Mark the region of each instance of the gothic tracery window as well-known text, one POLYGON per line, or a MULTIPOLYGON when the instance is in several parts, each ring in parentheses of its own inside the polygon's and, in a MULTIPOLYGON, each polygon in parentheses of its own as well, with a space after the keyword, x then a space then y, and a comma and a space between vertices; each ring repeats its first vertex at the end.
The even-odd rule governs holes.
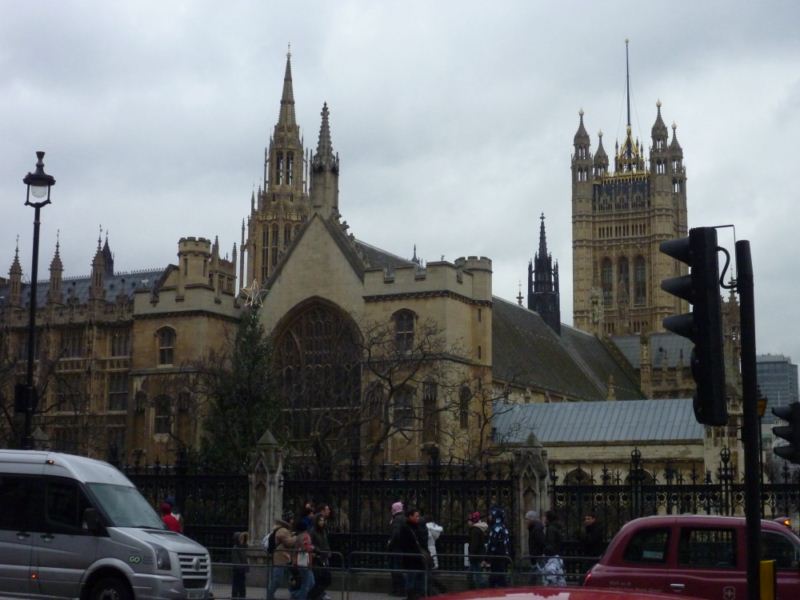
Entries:
POLYGON ((157 332, 158 342, 158 365, 169 365, 174 364, 174 354, 176 337, 175 330, 169 327, 163 327, 157 332))
POLYGON ((322 302, 314 302, 299 310, 276 336, 276 344, 280 384, 280 392, 283 397, 288 428, 292 439, 301 440, 313 434, 340 436, 358 435, 356 431, 342 430, 343 424, 354 423, 351 412, 359 410, 361 397, 361 361, 357 330, 354 323, 346 315, 322 302))
POLYGON ((394 314, 395 336, 395 342, 397 353, 409 353, 413 349, 414 339, 414 324, 415 316, 413 312, 409 310, 400 310, 394 314))

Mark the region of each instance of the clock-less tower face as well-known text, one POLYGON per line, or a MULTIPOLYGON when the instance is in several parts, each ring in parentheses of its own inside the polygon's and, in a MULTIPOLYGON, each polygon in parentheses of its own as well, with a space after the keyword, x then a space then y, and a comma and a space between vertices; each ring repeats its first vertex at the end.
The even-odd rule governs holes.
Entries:
POLYGON ((613 170, 609 169, 607 156, 600 133, 597 151, 592 154, 590 138, 583 125, 583 114, 575 141, 575 152, 572 159, 573 269, 573 317, 576 328, 607 336, 663 331, 661 321, 666 316, 687 310, 684 304, 660 290, 660 280, 686 272, 684 266, 659 252, 659 244, 665 240, 687 235, 686 174, 682 162, 683 155, 673 127, 672 143, 668 143, 667 129, 663 122, 659 103, 647 161, 643 144, 634 138, 629 126, 622 144, 616 144, 613 170))

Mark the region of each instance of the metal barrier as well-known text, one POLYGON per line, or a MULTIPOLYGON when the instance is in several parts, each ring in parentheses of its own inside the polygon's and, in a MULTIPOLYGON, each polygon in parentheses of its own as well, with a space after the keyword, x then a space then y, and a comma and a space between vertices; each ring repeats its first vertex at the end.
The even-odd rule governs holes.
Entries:
MULTIPOLYGON (((437 554, 440 568, 416 570, 421 580, 421 589, 431 596, 442 593, 489 586, 491 582, 498 587, 533 585, 542 585, 539 575, 533 571, 531 559, 544 560, 549 557, 533 557, 525 555, 515 561, 506 556, 482 555, 471 557, 478 560, 478 569, 473 568, 466 554, 437 554)), ((409 571, 400 567, 398 561, 405 557, 420 557, 418 553, 364 552, 342 553, 330 552, 328 566, 311 565, 312 573, 324 571, 331 574, 330 584, 324 589, 335 600, 350 600, 369 597, 386 597, 391 591, 392 576, 404 578, 409 571)), ((268 586, 277 569, 284 569, 285 565, 274 565, 261 546, 251 546, 243 550, 247 557, 247 599, 266 598, 268 586)), ((231 599, 232 574, 235 567, 245 565, 230 561, 232 548, 218 548, 210 548, 218 556, 225 555, 228 560, 213 562, 214 597, 218 600, 231 599)), ((564 574, 567 585, 581 585, 586 571, 582 569, 584 564, 597 562, 597 557, 561 557, 565 564, 564 574)), ((286 553, 295 554, 299 550, 293 550, 286 553)))

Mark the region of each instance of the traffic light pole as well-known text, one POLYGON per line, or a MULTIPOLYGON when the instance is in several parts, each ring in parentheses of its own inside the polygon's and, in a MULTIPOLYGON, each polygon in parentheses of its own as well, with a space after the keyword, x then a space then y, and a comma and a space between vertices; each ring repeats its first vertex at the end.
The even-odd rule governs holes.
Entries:
POLYGON ((749 241, 736 241, 737 287, 740 305, 741 349, 741 366, 743 397, 743 418, 742 439, 744 448, 745 496, 748 600, 759 600, 760 580, 760 499, 761 495, 759 465, 760 451, 758 423, 755 328, 754 293, 753 272, 749 241))

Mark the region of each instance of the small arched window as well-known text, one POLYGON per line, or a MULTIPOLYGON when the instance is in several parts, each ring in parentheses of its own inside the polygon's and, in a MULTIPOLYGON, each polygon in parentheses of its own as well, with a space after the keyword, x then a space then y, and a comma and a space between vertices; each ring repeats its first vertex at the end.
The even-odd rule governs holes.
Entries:
POLYGON ((174 356, 176 337, 175 330, 169 327, 163 327, 157 332, 159 353, 158 362, 159 365, 170 365, 174 364, 174 356))
POLYGON ((271 264, 273 267, 277 264, 278 254, 278 241, 279 229, 277 224, 273 224, 271 228, 270 243, 271 241, 271 264))
POLYGON ((285 182, 283 178, 284 160, 283 153, 279 152, 277 154, 276 169, 276 173, 277 185, 281 185, 285 182))
POLYGON ((409 353, 412 351, 414 342, 414 326, 415 316, 413 312, 409 310, 400 310, 394 314, 395 338, 395 343, 397 352, 402 353, 409 353))
POLYGON ((293 182, 294 171, 293 160, 294 157, 292 152, 287 153, 286 178, 286 182, 291 186, 293 182))
POLYGON ((438 387, 436 381, 426 381, 423 385, 423 443, 430 442, 436 442, 438 437, 439 421, 437 406, 438 387))
POLYGON ((284 247, 288 247, 290 243, 292 235, 292 228, 290 224, 285 224, 284 227, 284 247))
POLYGON ((622 298, 629 299, 629 263, 627 257, 620 257, 618 261, 618 286, 617 297, 620 301, 622 298))
POLYGON ((169 434, 171 430, 171 400, 169 396, 165 395, 160 395, 155 399, 154 406, 154 433, 159 434, 169 434))

